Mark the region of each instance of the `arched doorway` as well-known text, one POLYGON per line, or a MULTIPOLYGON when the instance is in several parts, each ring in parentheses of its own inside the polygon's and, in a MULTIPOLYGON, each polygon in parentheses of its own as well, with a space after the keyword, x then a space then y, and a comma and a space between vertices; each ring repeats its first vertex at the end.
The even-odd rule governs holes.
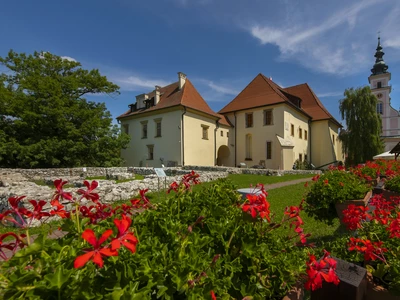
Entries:
POLYGON ((229 157, 230 155, 230 151, 229 149, 226 145, 223 145, 219 147, 217 154, 217 165, 222 166, 228 166, 230 165, 230 161, 229 157))

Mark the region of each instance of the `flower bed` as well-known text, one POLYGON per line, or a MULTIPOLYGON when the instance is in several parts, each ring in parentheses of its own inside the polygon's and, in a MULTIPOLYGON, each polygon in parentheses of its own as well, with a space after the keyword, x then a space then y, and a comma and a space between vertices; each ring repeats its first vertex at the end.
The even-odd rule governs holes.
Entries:
POLYGON ((241 299, 245 297, 264 298, 282 297, 300 280, 306 281, 307 287, 314 289, 319 288, 324 280, 337 282, 334 272, 335 264, 326 253, 323 261, 316 261, 312 248, 308 248, 307 239, 309 235, 303 231, 303 222, 299 215, 303 205, 286 207, 283 219, 277 221, 271 216, 267 193, 261 188, 261 195, 249 195, 244 202, 226 179, 194 193, 190 191, 192 184, 198 183, 198 175, 193 172, 184 176, 181 182, 172 183, 168 192, 175 194, 160 204, 152 204, 146 197, 146 190, 141 190, 139 199, 132 199, 130 203, 114 207, 101 203, 96 191, 97 182, 85 182, 86 188, 79 189, 75 195, 62 189, 66 182, 57 179, 55 194, 51 200, 52 210, 43 212, 45 201, 30 200, 33 210, 17 206, 23 197, 13 197, 9 199, 11 209, 0 216, 0 220, 21 226, 25 233, 0 235, 0 250, 12 250, 15 254, 9 259, 3 254, 5 261, 1 263, 0 295, 4 298, 127 298, 150 299, 154 297, 165 299, 191 298, 196 299, 215 297, 241 299), (43 220, 54 214, 63 219, 61 229, 68 232, 63 238, 52 240, 43 235, 38 236, 33 243, 29 242, 29 223, 33 220, 43 220), (62 199, 70 201, 73 207, 73 211, 67 211, 61 203, 62 199), (276 233, 276 229, 287 226, 286 234, 276 233), (94 203, 90 206, 81 204, 84 198, 94 203), (24 217, 13 219, 13 214, 24 217))

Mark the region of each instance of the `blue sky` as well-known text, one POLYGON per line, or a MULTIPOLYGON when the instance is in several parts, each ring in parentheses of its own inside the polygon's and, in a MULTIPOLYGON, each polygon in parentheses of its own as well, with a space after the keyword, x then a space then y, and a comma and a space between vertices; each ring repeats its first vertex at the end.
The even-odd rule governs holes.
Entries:
POLYGON ((174 0, 88 0, 48 1, 14 0, 2 2, 0 13, 0 56, 5 57, 10 49, 19 52, 47 51, 60 56, 70 57, 82 63, 84 68, 97 68, 112 81, 121 87, 120 95, 112 98, 107 95, 89 96, 88 100, 105 102, 112 115, 116 117, 126 111, 129 103, 134 103, 136 95, 153 90, 155 85, 163 85, 177 81, 177 71, 184 72, 215 111, 219 110, 235 97, 258 73, 262 73, 284 87, 307 82, 332 114, 341 122, 338 107, 345 88, 367 85, 377 43, 377 32, 381 31, 381 39, 385 54, 384 58, 392 75, 392 106, 398 110, 400 105, 400 1, 396 0, 174 0))

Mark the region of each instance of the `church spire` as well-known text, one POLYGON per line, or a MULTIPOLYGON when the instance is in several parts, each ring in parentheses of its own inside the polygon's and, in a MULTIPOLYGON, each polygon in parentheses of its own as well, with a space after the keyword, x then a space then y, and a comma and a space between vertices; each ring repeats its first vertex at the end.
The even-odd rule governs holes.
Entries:
POLYGON ((376 58, 375 63, 372 69, 371 68, 372 75, 376 75, 380 74, 387 73, 388 66, 386 64, 383 59, 384 52, 381 50, 383 49, 380 43, 380 36, 378 36, 378 45, 376 49, 375 58, 376 58))

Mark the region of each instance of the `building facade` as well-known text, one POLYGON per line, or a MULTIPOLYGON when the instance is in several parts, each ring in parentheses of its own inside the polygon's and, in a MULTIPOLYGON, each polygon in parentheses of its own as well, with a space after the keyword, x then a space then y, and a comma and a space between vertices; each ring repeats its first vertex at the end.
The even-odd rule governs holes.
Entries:
POLYGON ((375 56, 375 64, 371 70, 371 74, 368 79, 372 93, 378 98, 377 111, 380 114, 382 122, 382 137, 385 143, 385 151, 390 151, 400 140, 400 112, 391 106, 391 99, 390 95, 391 91, 391 87, 389 83, 391 79, 391 73, 387 71, 388 67, 383 58, 384 54, 380 41, 380 37, 379 36, 375 56))
POLYGON ((130 110, 118 117, 123 130, 132 137, 127 149, 123 150, 122 155, 128 166, 146 166, 153 167, 182 165, 223 166, 237 166, 243 163, 247 166, 261 165, 273 169, 291 169, 296 161, 312 163, 317 168, 343 160, 338 134, 341 126, 328 112, 307 84, 303 84, 287 88, 282 88, 261 74, 257 75, 242 92, 229 103, 218 113, 214 113, 183 72, 178 74, 178 82, 164 87, 156 86, 154 91, 136 96, 136 103, 130 105, 130 110))

